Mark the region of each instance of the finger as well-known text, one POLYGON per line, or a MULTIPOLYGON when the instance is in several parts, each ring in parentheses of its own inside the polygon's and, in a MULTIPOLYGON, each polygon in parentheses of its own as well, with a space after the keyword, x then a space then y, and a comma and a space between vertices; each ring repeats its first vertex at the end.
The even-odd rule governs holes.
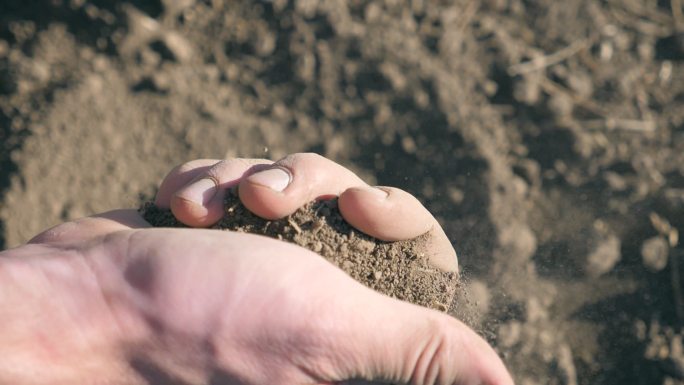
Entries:
POLYGON ((352 172, 336 163, 319 155, 310 153, 288 155, 271 166, 247 177, 240 184, 239 191, 240 199, 249 210, 257 215, 267 219, 278 219, 291 214, 305 204, 313 200, 337 196, 350 187, 367 185, 361 179, 352 172))
POLYGON ((341 212, 347 222, 367 234, 386 241, 394 241, 411 239, 426 233, 432 228, 435 222, 434 218, 414 196, 400 189, 388 187, 351 187, 340 195, 338 204, 341 212))
POLYGON ((211 226, 224 216, 224 200, 227 190, 238 184, 245 174, 256 166, 272 164, 271 161, 263 159, 231 159, 221 161, 208 168, 201 171, 186 185, 175 192, 170 199, 170 207, 174 215, 178 220, 191 227, 204 227, 211 226))
POLYGON ((448 238, 437 221, 423 205, 412 195, 400 189, 389 187, 354 187, 347 190, 340 195, 339 202, 339 208, 346 221, 356 228, 367 234, 382 240, 391 241, 408 240, 426 234, 428 243, 425 248, 431 265, 446 271, 458 272, 458 265, 456 253, 448 238))
POLYGON ((168 173, 160 185, 154 202, 157 207, 164 208, 170 208, 171 200, 175 193, 202 174, 207 172, 213 166, 222 161, 219 159, 197 159, 177 166, 168 173))
POLYGON ((144 228, 150 227, 149 223, 144 220, 136 210, 115 210, 93 216, 79 219, 58 225, 43 232, 31 239, 28 243, 39 244, 85 241, 100 236, 119 231, 144 228))
POLYGON ((359 297, 350 298, 349 309, 363 308, 364 312, 356 312, 355 316, 350 318, 348 339, 354 344, 340 344, 334 349, 339 355, 332 357, 342 366, 341 371, 348 374, 349 378, 371 380, 387 380, 393 383, 474 385, 478 384, 499 385, 513 385, 512 380, 501 360, 489 345, 478 335, 458 320, 441 313, 375 294, 365 296, 368 303, 361 305, 357 303, 359 297), (381 326, 371 328, 367 325, 381 326))

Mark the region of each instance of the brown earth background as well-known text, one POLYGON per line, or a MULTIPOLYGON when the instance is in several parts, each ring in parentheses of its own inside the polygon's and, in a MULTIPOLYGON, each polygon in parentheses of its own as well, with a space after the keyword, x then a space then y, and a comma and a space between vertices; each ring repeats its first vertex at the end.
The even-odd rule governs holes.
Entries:
POLYGON ((114 208, 140 206, 171 167, 193 158, 256 157, 278 158, 291 152, 314 151, 344 164, 375 184, 400 186, 416 195, 436 215, 454 243, 480 313, 479 330, 500 352, 519 384, 684 384, 682 275, 684 251, 677 236, 684 225, 684 0, 474 0, 296 1, 162 0, 115 2, 107 0, 1 0, 0 13, 0 249, 17 246, 41 230, 59 222, 114 208))

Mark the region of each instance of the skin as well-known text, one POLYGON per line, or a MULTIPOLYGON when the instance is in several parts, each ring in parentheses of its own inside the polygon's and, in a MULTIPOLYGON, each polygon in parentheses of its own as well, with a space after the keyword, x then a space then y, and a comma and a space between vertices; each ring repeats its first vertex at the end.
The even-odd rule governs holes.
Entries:
MULTIPOLYGON (((312 252, 286 243, 254 235, 197 229, 152 229, 134 210, 119 210, 59 225, 37 236, 26 245, 0 253, 0 383, 25 384, 317 384, 385 382, 419 384, 513 384, 498 355, 483 340, 455 318, 386 297, 367 289, 312 252)), ((197 160, 174 168, 161 184, 155 203, 172 209, 177 217, 192 227, 207 227, 220 218, 225 190, 238 184, 242 202, 255 213, 267 218, 283 217, 311 199, 340 195, 339 207, 347 220, 360 230, 386 240, 407 239, 429 231, 433 240, 431 258, 436 267, 456 271, 456 255, 437 222, 413 196, 400 190, 383 187, 380 193, 340 166, 315 154, 294 154, 274 163, 264 160, 197 160), (281 192, 267 188, 255 174, 275 167, 289 172, 289 183, 281 192)))

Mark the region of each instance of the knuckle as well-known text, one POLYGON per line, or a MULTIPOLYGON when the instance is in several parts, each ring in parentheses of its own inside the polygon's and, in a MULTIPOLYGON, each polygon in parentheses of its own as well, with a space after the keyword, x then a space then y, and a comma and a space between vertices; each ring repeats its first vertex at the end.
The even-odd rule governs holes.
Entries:
POLYGON ((256 163, 254 159, 244 158, 235 158, 233 159, 228 160, 224 161, 234 166, 238 166, 245 167, 245 168, 250 167, 256 163))
POLYGON ((51 228, 39 234, 28 242, 34 244, 39 244, 58 243, 68 238, 71 234, 79 231, 82 227, 80 222, 84 221, 84 219, 64 223, 51 228))
POLYGON ((238 158, 242 161, 243 161, 245 165, 251 166, 263 164, 269 164, 273 163, 273 161, 268 159, 262 158, 238 158))
POLYGON ((218 185, 222 183, 231 182, 238 180, 242 177, 250 174, 258 170, 268 164, 273 163, 266 159, 236 158, 232 158, 219 161, 205 172, 203 173, 202 177, 212 179, 218 185))
POLYGON ((206 173, 207 176, 216 180, 222 180, 223 175, 234 173, 242 173, 247 171, 260 164, 268 163, 268 161, 264 159, 238 158, 233 158, 220 161, 209 169, 206 173))
POLYGON ((192 162, 186 162, 176 166, 169 172, 169 176, 173 175, 177 175, 185 173, 193 169, 192 162))
POLYGON ((286 156, 276 163, 281 165, 285 165, 289 166, 294 167, 301 164, 308 164, 317 163, 328 160, 322 156, 318 154, 308 152, 310 153, 300 153, 290 154, 286 156))
POLYGON ((173 169, 171 173, 183 174, 201 167, 206 167, 208 163, 214 162, 215 163, 219 163, 219 160, 199 159, 195 159, 197 160, 192 160, 181 164, 173 169))
POLYGON ((205 177, 213 178, 217 182, 221 180, 224 174, 232 172, 235 168, 242 167, 247 167, 247 163, 243 159, 239 158, 230 159, 222 160, 217 163, 206 171, 205 177))

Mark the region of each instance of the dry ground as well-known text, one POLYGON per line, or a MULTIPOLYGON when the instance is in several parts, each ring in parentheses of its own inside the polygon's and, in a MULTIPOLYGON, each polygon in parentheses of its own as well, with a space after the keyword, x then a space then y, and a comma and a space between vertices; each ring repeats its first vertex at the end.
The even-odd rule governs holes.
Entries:
POLYGON ((411 190, 436 214, 453 240, 482 310, 481 332, 498 348, 520 384, 684 384, 682 269, 684 252, 677 233, 684 228, 684 14, 680 0, 585 0, 319 1, 133 0, 126 2, 71 0, 2 0, 0 10, 0 247, 14 247, 49 225, 108 209, 138 206, 172 165, 197 157, 273 157, 300 151, 316 151, 354 169, 370 180, 411 190))

